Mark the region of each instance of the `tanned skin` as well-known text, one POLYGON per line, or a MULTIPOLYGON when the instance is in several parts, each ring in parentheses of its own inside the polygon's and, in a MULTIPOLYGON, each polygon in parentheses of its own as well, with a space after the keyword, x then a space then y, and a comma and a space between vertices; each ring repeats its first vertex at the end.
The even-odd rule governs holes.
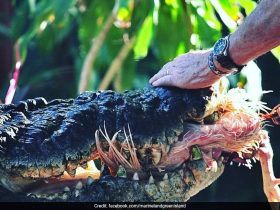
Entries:
MULTIPOLYGON (((229 53, 232 59, 238 64, 245 64, 249 61, 254 59, 280 45, 280 0, 262 0, 254 11, 246 18, 244 23, 230 36, 230 44, 229 53)), ((193 89, 206 87, 210 86, 222 77, 215 74, 208 68, 208 57, 212 49, 209 50, 190 52, 179 56, 172 61, 163 66, 161 70, 151 78, 149 82, 154 86, 174 86, 186 89, 193 89)), ((231 71, 221 67, 218 62, 215 62, 216 67, 222 71, 227 72, 231 71)))

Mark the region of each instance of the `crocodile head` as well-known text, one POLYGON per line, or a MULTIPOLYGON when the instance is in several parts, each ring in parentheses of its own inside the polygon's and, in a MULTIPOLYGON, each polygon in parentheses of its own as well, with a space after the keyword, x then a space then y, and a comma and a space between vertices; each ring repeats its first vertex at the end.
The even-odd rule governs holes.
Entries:
POLYGON ((262 122, 257 113, 259 106, 254 106, 236 90, 228 93, 218 88, 194 90, 182 90, 174 88, 156 88, 148 87, 138 91, 127 91, 122 94, 111 91, 82 93, 76 99, 64 100, 53 100, 48 103, 42 98, 24 101, 16 105, 0 105, 0 134, 1 138, 0 151, 0 163, 1 185, 14 192, 27 192, 38 195, 47 195, 57 193, 63 189, 80 189, 91 180, 102 180, 102 176, 109 174, 114 177, 121 177, 128 183, 132 180, 140 184, 146 196, 151 200, 185 201, 215 180, 223 171, 224 163, 231 159, 250 166, 249 161, 254 155, 265 133, 262 129, 262 122), (94 161, 102 160, 103 168, 98 170, 94 165, 94 161))

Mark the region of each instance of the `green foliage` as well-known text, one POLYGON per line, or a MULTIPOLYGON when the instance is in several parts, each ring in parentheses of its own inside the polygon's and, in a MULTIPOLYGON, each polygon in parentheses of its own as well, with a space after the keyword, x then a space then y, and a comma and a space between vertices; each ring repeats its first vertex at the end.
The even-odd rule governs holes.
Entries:
POLYGON ((153 36, 153 21, 151 13, 150 15, 146 17, 144 22, 142 26, 137 35, 137 39, 134 48, 135 59, 138 59, 143 58, 147 56, 149 47, 153 36))
POLYGON ((188 28, 192 26, 187 24, 187 16, 184 5, 182 5, 181 1, 177 0, 178 1, 168 1, 162 2, 159 8, 158 15, 158 23, 155 29, 155 44, 154 51, 161 64, 163 64, 169 61, 178 55, 178 52, 187 51, 191 49, 186 47, 190 45, 190 38, 191 34, 189 32, 188 28))
POLYGON ((191 156, 193 160, 197 160, 202 159, 202 155, 203 156, 201 151, 198 146, 196 146, 196 145, 192 147, 191 152, 192 155, 191 156))
POLYGON ((213 10, 209 9, 209 7, 211 8, 209 4, 202 3, 200 6, 195 5, 191 5, 192 16, 192 23, 194 35, 197 35, 198 39, 194 44, 198 49, 203 47, 203 49, 212 47, 214 43, 218 40, 221 35, 220 31, 221 27, 220 24, 214 21, 209 17, 213 17, 213 10))
MULTIPOLYGON (((84 60, 96 38, 100 33, 113 8, 117 6, 116 20, 110 29, 94 63, 90 80, 90 90, 96 90, 110 66, 124 44, 125 40, 135 36, 135 43, 118 72, 114 77, 109 88, 121 91, 145 86, 148 78, 158 71, 162 65, 179 55, 190 50, 210 48, 221 35, 222 27, 228 27, 230 31, 234 30, 242 18, 240 11, 242 7, 248 16, 256 6, 255 0, 200 0, 192 1, 170 0, 156 0, 152 1, 140 0, 118 0, 114 1, 86 0, 61 0, 53 1, 33 0, 23 1, 15 0, 11 2, 13 12, 10 29, 0 24, 0 34, 10 37, 15 42, 19 42, 21 59, 32 59, 42 64, 32 68, 32 62, 26 62, 23 67, 28 74, 23 73, 21 80, 26 82, 30 80, 33 85, 43 80, 55 79, 59 74, 63 74, 63 69, 72 69, 74 79, 67 81, 73 93, 77 88, 84 60), (45 54, 48 58, 50 63, 43 62, 45 54), (30 79, 30 74, 33 70, 35 76, 30 79), (66 62, 65 57, 72 62, 66 62)), ((280 58, 280 52, 278 48, 273 51, 274 55, 280 58)), ((19 83, 24 86, 24 82, 19 83)))
POLYGON ((276 48, 272 50, 273 55, 278 58, 279 62, 280 62, 280 47, 279 46, 277 47, 276 48))
POLYGON ((239 0, 239 4, 245 9, 246 13, 246 15, 248 15, 254 10, 256 6, 256 2, 251 0, 239 0))

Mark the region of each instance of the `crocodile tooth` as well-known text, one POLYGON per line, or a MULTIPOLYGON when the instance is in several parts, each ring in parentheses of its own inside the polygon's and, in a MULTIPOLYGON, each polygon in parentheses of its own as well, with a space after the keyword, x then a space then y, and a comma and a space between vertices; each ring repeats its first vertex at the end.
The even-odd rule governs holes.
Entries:
POLYGON ((47 200, 52 200, 56 198, 55 194, 44 194, 42 198, 49 199, 47 200))
POLYGON ((27 196, 33 198, 40 198, 40 194, 27 193, 27 196))
POLYGON ((163 178, 163 180, 168 180, 168 174, 166 172, 163 178))
POLYGON ((70 192, 70 189, 67 185, 64 189, 64 192, 70 192))
POLYGON ((75 190, 74 193, 75 197, 78 197, 80 195, 80 191, 79 190, 75 190))
POLYGON ((218 169, 218 166, 217 161, 213 161, 212 163, 211 170, 212 172, 216 173, 218 169))
POLYGON ((64 193, 61 198, 63 199, 61 200, 67 200, 68 198, 68 194, 64 193))
POLYGON ((94 179, 90 176, 89 175, 86 181, 86 185, 89 186, 94 182, 94 179))
POLYGON ((159 167, 157 168, 160 173, 166 170, 164 169, 162 169, 159 167))
POLYGON ((154 179, 152 175, 149 177, 148 183, 150 184, 154 184, 154 179))
POLYGON ((77 190, 81 190, 83 187, 82 181, 78 181, 78 182, 75 187, 77 190))
POLYGON ((256 162, 256 158, 254 156, 252 159, 254 162, 255 164, 256 162))
POLYGON ((138 173, 136 171, 133 176, 133 180, 138 181, 139 179, 138 173))
POLYGON ((154 165, 156 165, 160 162, 161 156, 161 152, 157 151, 158 150, 153 150, 152 153, 152 161, 154 165))
POLYGON ((238 167, 241 166, 241 162, 240 164, 239 162, 238 167))

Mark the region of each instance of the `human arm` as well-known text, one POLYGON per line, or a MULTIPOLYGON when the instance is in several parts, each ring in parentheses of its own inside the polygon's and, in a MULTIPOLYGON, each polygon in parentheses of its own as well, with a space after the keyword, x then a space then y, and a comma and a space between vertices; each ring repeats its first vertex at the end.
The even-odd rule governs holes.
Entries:
MULTIPOLYGON (((267 52, 280 44, 280 0, 262 0, 255 10, 247 17, 245 21, 230 37, 229 55, 236 64, 245 64, 249 61, 267 52)), ((211 51, 210 49, 206 51, 202 51, 190 52, 177 57, 172 61, 163 66, 163 68, 155 75, 150 79, 150 83, 155 86, 176 86, 180 88, 192 89, 210 86, 220 78, 221 76, 215 74, 208 68, 208 57, 211 51)), ((231 71, 224 68, 215 60, 215 65, 220 71, 227 72, 231 71)))

